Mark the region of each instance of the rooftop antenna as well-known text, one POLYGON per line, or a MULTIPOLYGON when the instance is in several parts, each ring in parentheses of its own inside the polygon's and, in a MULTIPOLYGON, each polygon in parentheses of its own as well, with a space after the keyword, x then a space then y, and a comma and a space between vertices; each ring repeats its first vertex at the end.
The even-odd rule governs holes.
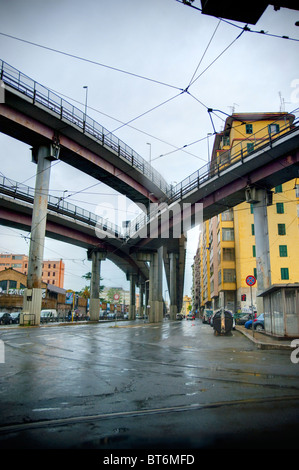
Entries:
POLYGON ((229 106, 230 109, 231 107, 231 113, 232 115, 235 111, 235 106, 240 106, 236 103, 233 103, 233 106, 229 106))
POLYGON ((281 94, 281 92, 279 92, 280 102, 280 112, 285 112, 285 101, 281 94))

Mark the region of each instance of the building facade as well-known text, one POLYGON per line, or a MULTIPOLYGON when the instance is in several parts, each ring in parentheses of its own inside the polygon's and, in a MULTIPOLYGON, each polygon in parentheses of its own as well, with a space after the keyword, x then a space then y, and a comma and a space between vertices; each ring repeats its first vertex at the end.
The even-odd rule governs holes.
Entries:
MULTIPOLYGON (((232 208, 228 208, 218 215, 204 223, 203 231, 200 235, 198 250, 194 259, 193 274, 193 284, 194 298, 198 303, 199 308, 211 307, 215 309, 224 307, 235 312, 247 311, 251 305, 251 292, 246 283, 246 277, 253 274, 256 278, 256 250, 254 226, 253 204, 244 202, 232 208)), ((267 207, 271 274, 271 285, 284 283, 293 284, 299 282, 299 267, 297 250, 299 245, 299 181, 292 180, 272 189, 272 203, 267 207)), ((293 121, 293 116, 286 113, 255 113, 251 114, 234 114, 227 119, 223 132, 216 135, 211 159, 222 163, 230 161, 231 157, 242 150, 244 155, 253 151, 259 143, 264 141, 290 129, 293 121)), ((257 306, 256 286, 252 287, 253 307, 257 306)))
MULTIPOLYGON (((57 287, 64 288, 64 278, 65 266, 64 262, 60 259, 61 260, 44 260, 42 266, 42 282, 53 285, 57 287)), ((8 268, 12 268, 19 272, 27 275, 28 271, 28 256, 21 254, 12 254, 0 253, 0 271, 8 268)))

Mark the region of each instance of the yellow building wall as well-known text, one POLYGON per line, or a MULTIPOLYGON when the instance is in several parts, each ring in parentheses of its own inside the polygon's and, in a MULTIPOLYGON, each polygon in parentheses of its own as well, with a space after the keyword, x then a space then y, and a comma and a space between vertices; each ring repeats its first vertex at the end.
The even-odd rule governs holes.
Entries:
MULTIPOLYGON (((254 224, 254 216, 251 210, 251 205, 245 202, 233 208, 233 221, 222 220, 222 214, 218 218, 218 230, 220 230, 220 237, 218 245, 221 255, 218 270, 221 269, 221 283, 218 287, 220 291, 237 290, 237 306, 250 305, 250 289, 246 283, 246 276, 255 274, 256 268, 256 260, 253 249, 256 245, 254 232, 251 231, 254 224), (223 269, 236 269, 236 283, 223 282, 223 269), (234 227, 234 241, 222 241, 222 230, 226 227, 234 227), (235 248, 235 261, 224 261, 223 256, 223 248, 235 248), (241 296, 244 292, 247 297, 246 303, 241 302, 241 296)), ((299 180, 298 180, 296 196, 296 179, 282 184, 282 192, 276 192, 273 187, 273 204, 267 208, 268 216, 269 242, 271 270, 271 284, 292 283, 299 283, 299 277, 299 180), (278 235, 278 224, 285 224, 286 235, 278 235), (282 258, 278 247, 287 245, 287 256, 282 258), (289 274, 289 279, 282 279, 281 268, 288 268, 289 274), (283 203, 284 213, 277 213, 276 203, 283 203)), ((280 133, 290 130, 290 124, 286 114, 280 116, 275 120, 271 119, 271 112, 267 120, 267 113, 261 113, 261 121, 257 120, 259 116, 253 113, 254 120, 247 119, 245 124, 237 120, 232 120, 232 128, 226 128, 219 147, 215 154, 218 160, 228 161, 230 156, 241 150, 241 143, 243 150, 247 150, 247 142, 257 144, 269 137, 268 125, 278 124, 280 133), (246 124, 252 125, 252 134, 246 133, 246 124)), ((204 305, 207 300, 211 300, 209 290, 208 297, 203 295, 204 279, 208 279, 208 285, 210 284, 209 273, 209 260, 207 251, 209 232, 209 224, 213 221, 207 221, 200 245, 201 253, 201 305, 204 305)), ((253 296, 253 303, 255 304, 256 287, 252 288, 253 296)), ((218 283, 218 276, 214 268, 214 283, 218 283)), ((214 255, 218 256, 214 248, 214 255)), ((274 132, 271 137, 275 138, 274 132)))
POLYGON ((273 205, 268 207, 268 217, 269 239, 271 267, 271 284, 286 283, 292 283, 299 282, 299 243, 298 212, 297 203, 299 203, 299 198, 296 198, 295 184, 296 180, 291 180, 282 185, 283 192, 273 193, 273 205), (281 277, 281 268, 288 268, 289 272, 289 279, 284 281, 281 277), (278 224, 285 224, 286 235, 278 235, 278 224), (287 247, 287 257, 280 257, 279 245, 287 247), (283 203, 284 213, 277 213, 277 208, 276 203, 283 203))
MULTIPOLYGON (((245 124, 238 121, 234 120, 232 124, 232 128, 230 133, 230 137, 231 155, 239 153, 242 149, 247 152, 247 143, 252 143, 256 146, 261 145, 263 141, 269 138, 268 126, 272 124, 279 124, 279 132, 285 132, 290 129, 289 125, 289 121, 282 117, 273 122, 273 119, 266 119, 258 121, 256 120, 251 121, 247 119, 245 124), (252 128, 252 133, 246 133, 246 124, 251 124, 252 128)), ((271 134, 274 139, 275 133, 271 134)))

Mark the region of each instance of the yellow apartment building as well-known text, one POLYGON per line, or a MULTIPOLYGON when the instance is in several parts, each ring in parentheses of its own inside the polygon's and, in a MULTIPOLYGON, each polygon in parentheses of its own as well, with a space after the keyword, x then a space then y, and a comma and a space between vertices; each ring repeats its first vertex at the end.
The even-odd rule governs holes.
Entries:
MULTIPOLYGON (((211 307, 215 309, 222 306, 236 312, 248 309, 251 303, 250 290, 246 283, 246 276, 251 275, 256 275, 256 252, 254 226, 253 205, 245 202, 223 212, 204 223, 203 232, 200 236, 198 249, 194 261, 194 291, 198 297, 194 296, 195 308, 211 307)), ((299 282, 299 265, 298 261, 299 231, 298 227, 299 217, 299 182, 294 179, 272 189, 273 195, 272 205, 267 206, 271 273, 271 285, 294 284, 299 282)), ((258 145, 270 136, 274 139, 277 133, 289 130, 295 116, 284 113, 249 113, 244 114, 234 114, 227 119, 222 133, 216 135, 211 159, 220 162, 229 162, 236 152, 248 153, 255 149, 258 145)), ((253 305, 256 306, 256 287, 252 287, 253 305)))

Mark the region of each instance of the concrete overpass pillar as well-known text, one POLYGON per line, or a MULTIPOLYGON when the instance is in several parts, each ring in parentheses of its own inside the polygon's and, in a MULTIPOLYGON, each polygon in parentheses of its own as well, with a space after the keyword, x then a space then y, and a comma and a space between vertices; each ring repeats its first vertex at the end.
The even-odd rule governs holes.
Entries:
POLYGON ((130 273, 129 279, 130 281, 130 296, 129 315, 129 320, 135 320, 136 316, 136 289, 135 291, 136 285, 136 275, 130 273))
POLYGON ((44 145, 32 150, 32 158, 37 164, 37 168, 33 209, 32 218, 30 243, 28 264, 27 287, 24 292, 23 305, 23 313, 20 322, 22 324, 32 324, 39 325, 42 302, 42 268, 46 227, 48 198, 50 177, 51 161, 58 158, 59 147, 51 145, 44 145))
POLYGON ((271 268, 270 261, 269 238, 268 224, 267 207, 271 202, 269 204, 268 199, 269 191, 265 189, 259 189, 255 188, 253 208, 256 251, 257 286, 257 299, 256 298, 257 313, 259 314, 263 312, 263 298, 258 296, 261 293, 266 289, 271 286, 271 268))
POLYGON ((146 252, 141 252, 137 253, 137 259, 140 261, 149 262, 149 280, 145 282, 146 286, 145 294, 146 302, 146 313, 148 316, 149 322, 159 322, 163 320, 163 308, 162 285, 163 250, 158 248, 158 251, 146 252))
POLYGON ((142 317, 143 317, 144 313, 144 296, 145 286, 143 281, 141 279, 140 283, 139 292, 139 316, 142 317))
POLYGON ((149 321, 152 322, 161 322, 163 319, 163 308, 162 285, 162 258, 160 250, 156 251, 158 252, 153 252, 151 256, 150 271, 149 294, 149 306, 150 304, 149 321))
POLYGON ((170 269, 169 268, 170 278, 169 292, 170 302, 170 317, 171 321, 176 319, 177 309, 177 272, 178 254, 174 252, 170 252, 172 253, 169 253, 169 257, 170 269))
POLYGON ((92 263, 91 275, 90 290, 90 300, 89 311, 90 321, 99 321, 100 303, 99 295, 100 291, 100 277, 101 261, 106 259, 106 252, 98 250, 89 250, 88 253, 88 259, 91 259, 92 263))

